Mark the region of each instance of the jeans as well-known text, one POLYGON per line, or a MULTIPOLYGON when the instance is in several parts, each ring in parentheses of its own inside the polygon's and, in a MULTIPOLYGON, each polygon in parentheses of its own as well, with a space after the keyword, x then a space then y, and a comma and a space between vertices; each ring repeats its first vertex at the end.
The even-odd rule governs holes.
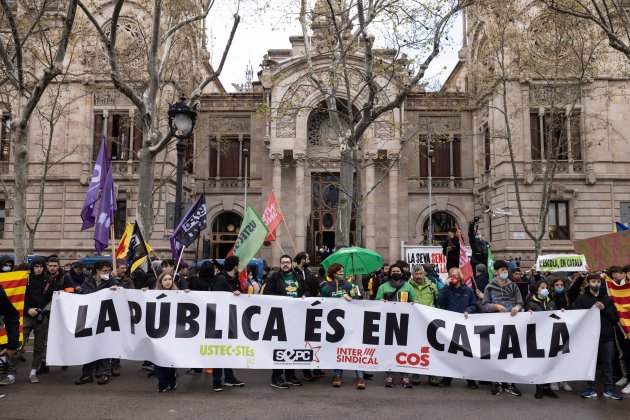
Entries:
POLYGON ((82 374, 92 376, 95 368, 101 375, 111 375, 111 359, 100 359, 83 365, 82 370, 82 374))
MULTIPOLYGON (((343 373, 343 370, 338 369, 334 369, 334 376, 341 377, 342 377, 343 373)), ((357 378, 363 378, 364 376, 364 371, 357 370, 355 371, 357 378)))
MULTIPOLYGON (((32 331, 34 336, 33 347, 33 352, 32 369, 39 369, 40 365, 45 359, 47 335, 48 335, 49 320, 47 316, 43 316, 43 321, 39 323, 33 318, 27 315, 25 315, 23 319, 23 340, 26 341, 29 337, 32 331)), ((19 352, 15 352, 13 356, 9 358, 8 369, 8 373, 15 375, 17 371, 17 367, 19 360, 19 352)))
POLYGON ((176 383, 176 375, 175 377, 176 369, 174 368, 157 366, 157 364, 154 368, 154 373, 158 381, 158 387, 163 389, 176 383))
POLYGON ((285 380, 288 381, 295 379, 296 379, 295 370, 293 369, 273 369, 272 372, 272 380, 279 379, 283 378, 282 377, 283 371, 285 375, 285 380))
POLYGON ((225 371, 225 380, 228 382, 235 382, 236 380, 235 375, 234 377, 233 369, 229 368, 221 369, 223 368, 213 368, 213 383, 216 384, 220 385, 222 382, 223 371, 225 371))
MULTIPOLYGON (((612 369, 612 365, 613 351, 614 341, 607 341, 605 342, 600 342, 598 348, 597 361, 600 366, 603 381, 605 388, 609 388, 613 387, 612 369)), ((587 381, 587 385, 590 387, 595 387, 595 381, 587 381)))

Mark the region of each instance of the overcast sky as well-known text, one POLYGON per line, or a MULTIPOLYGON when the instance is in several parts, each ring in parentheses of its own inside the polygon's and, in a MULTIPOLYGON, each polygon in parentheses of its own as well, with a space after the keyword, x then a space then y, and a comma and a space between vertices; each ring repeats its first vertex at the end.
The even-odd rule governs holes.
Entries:
MULTIPOLYGON (((256 74, 260 69, 260 64, 264 55, 270 49, 290 49, 289 36, 301 34, 299 23, 296 16, 287 14, 274 18, 272 13, 261 13, 244 10, 245 6, 241 6, 239 13, 242 17, 220 79, 227 91, 234 91, 233 83, 240 84, 246 81, 245 69, 250 61, 254 71, 254 81, 258 80, 256 74)), ((208 47, 212 55, 212 65, 217 69, 232 23, 232 15, 235 9, 233 5, 227 5, 223 3, 222 8, 210 13, 207 22, 208 47)), ((432 84, 444 82, 458 61, 457 53, 461 45, 462 31, 460 18, 453 22, 449 35, 450 43, 442 48, 441 54, 432 63, 428 70, 428 75, 432 84)))

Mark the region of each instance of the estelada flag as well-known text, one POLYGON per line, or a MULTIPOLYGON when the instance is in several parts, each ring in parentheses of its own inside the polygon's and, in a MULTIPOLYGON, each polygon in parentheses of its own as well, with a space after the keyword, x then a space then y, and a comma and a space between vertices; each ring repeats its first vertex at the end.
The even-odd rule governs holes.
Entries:
POLYGON ((146 259, 152 250, 145 241, 143 237, 137 221, 134 224, 132 233, 130 237, 126 257, 126 263, 130 273, 133 273, 146 259))
POLYGON ((457 228, 457 235, 459 240, 460 248, 459 263, 459 267, 463 274, 465 283, 467 286, 472 288, 473 283, 472 282, 473 274, 472 267, 470 261, 466 252, 465 245, 461 233, 462 232, 457 228))
POLYGON ((275 241, 276 237, 275 231, 278 226, 283 220, 283 216, 277 204, 274 192, 272 191, 265 209, 262 216, 262 220, 267 227, 269 231, 265 239, 265 242, 270 242, 275 241))
MULTIPOLYGON (((25 294, 28 278, 28 271, 14 271, 0 274, 0 284, 4 289, 9 299, 17 310, 18 310, 20 318, 19 322, 20 342, 23 342, 22 332, 23 326, 23 314, 25 294)), ((0 345, 8 342, 6 331, 2 326, 0 329, 0 345)))
POLYGON ((115 253, 115 260, 121 259, 125 259, 127 252, 130 240, 133 233, 133 225, 127 222, 125 230, 120 240, 119 245, 115 253))
POLYGON ((626 283, 622 285, 617 285, 610 277, 606 276, 606 282, 609 295, 614 303, 620 318, 619 324, 626 337, 630 337, 630 282, 626 281, 626 283))

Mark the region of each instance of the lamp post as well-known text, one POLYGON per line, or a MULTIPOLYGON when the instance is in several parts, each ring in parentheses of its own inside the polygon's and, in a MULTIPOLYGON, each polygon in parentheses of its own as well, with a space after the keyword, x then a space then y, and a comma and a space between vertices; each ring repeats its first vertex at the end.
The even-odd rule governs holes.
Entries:
POLYGON ((246 148, 242 150, 242 154, 244 158, 244 202, 245 212, 247 212, 247 203, 248 171, 248 156, 249 152, 246 148))
POLYGON ((182 201, 182 184, 184 157, 186 145, 184 140, 188 139, 193 132, 196 121, 197 113, 194 109, 189 107, 184 96, 180 96, 179 101, 173 104, 169 104, 168 115, 168 121, 171 134, 178 139, 176 146, 177 154, 176 191, 175 215, 174 226, 178 225, 181 219, 182 201))
POLYGON ((428 139, 428 152, 427 150, 428 157, 428 179, 429 201, 429 246, 433 246, 433 237, 432 214, 432 161, 435 153, 431 146, 431 134, 429 134, 428 139))

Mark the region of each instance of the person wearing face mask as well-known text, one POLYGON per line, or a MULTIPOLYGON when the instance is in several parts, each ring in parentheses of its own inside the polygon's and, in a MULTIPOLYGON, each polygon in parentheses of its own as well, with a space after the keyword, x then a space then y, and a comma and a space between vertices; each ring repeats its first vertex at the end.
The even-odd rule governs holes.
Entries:
MULTIPOLYGON (((448 286, 444 287, 440 292, 437 302, 437 307, 450 311, 464 314, 464 318, 468 318, 469 314, 477 312, 477 300, 472 289, 464 283, 464 276, 459 268, 451 268, 448 273, 448 286)), ((453 379, 446 377, 437 385, 441 387, 450 387, 453 379)), ((469 389, 477 389, 478 386, 475 380, 467 380, 469 389)))
MULTIPOLYGON (((111 262, 102 260, 96 262, 93 267, 94 271, 93 275, 86 278, 83 283, 79 292, 82 294, 91 294, 108 288, 114 290, 118 287, 118 283, 113 275, 110 274, 112 269, 111 262)), ((75 385, 82 385, 88 383, 93 382, 93 374, 96 368, 96 376, 98 379, 98 385, 105 385, 109 383, 111 374, 111 359, 100 359, 83 365, 82 370, 82 375, 79 379, 75 381, 75 385)))
MULTIPOLYGON (((588 275, 582 290, 582 294, 578 296, 573 305, 573 309, 591 309, 593 306, 599 310, 601 327, 600 330, 597 358, 598 363, 601 367, 601 374, 605 389, 604 396, 615 400, 622 400, 621 395, 613 388, 612 363, 614 340, 614 330, 619 319, 619 317, 613 302, 609 296, 603 293, 602 289, 602 280, 600 274, 593 273, 588 275)), ((587 381, 587 387, 580 397, 587 399, 598 397, 594 381, 587 381)))
MULTIPOLYGON (((546 279, 551 286, 550 289, 550 295, 557 309, 562 310, 572 309, 566 293, 566 284, 568 284, 568 280, 565 276, 559 275, 553 275, 546 279)), ((554 391, 558 391, 561 389, 568 392, 573 391, 573 388, 566 382, 561 382, 557 383, 551 383, 550 388, 554 391)))
MULTIPOLYGON (((490 313, 502 312, 505 313, 509 312, 511 316, 516 316, 522 309, 524 305, 522 296, 520 290, 517 285, 509 280, 509 272, 507 263, 502 260, 497 260, 493 264, 495 276, 490 283, 486 286, 481 304, 483 312, 490 313)), ((491 391, 492 395, 497 395, 504 391, 515 396, 522 396, 521 391, 513 384, 495 382, 493 389, 491 391)))
MULTIPOLYGON (((388 282, 387 281, 380 286, 377 293, 376 300, 403 302, 410 302, 415 303, 416 297, 413 287, 403 279, 403 267, 396 263, 390 266, 388 282)), ((405 388, 412 388, 413 386, 410 380, 408 373, 400 373, 401 377, 400 383, 405 388)), ((389 372, 386 378, 385 387, 392 388, 395 384, 394 378, 392 372, 389 372)))
POLYGON ((0 255, 0 263, 1 271, 4 272, 9 272, 13 271, 14 265, 15 265, 13 257, 9 255, 0 255))
MULTIPOLYGON (((526 309, 529 313, 542 311, 552 311, 557 309, 553 300, 551 297, 547 284, 544 280, 538 280, 535 285, 533 294, 526 306, 526 309)), ((542 399, 544 395, 553 398, 559 398, 558 394, 553 390, 551 389, 550 384, 536 384, 535 399, 542 399)))
MULTIPOLYGON (((54 291, 58 290, 58 284, 46 271, 46 259, 41 256, 34 256, 30 264, 30 272, 25 292, 23 327, 23 341, 26 342, 32 331, 34 336, 33 347, 33 357, 29 379, 30 383, 38 383, 37 371, 45 357, 49 323, 49 312, 54 291)), ((0 383, 3 386, 14 384, 16 375, 19 356, 17 352, 9 358, 7 376, 0 383)))
MULTIPOLYGON (((263 295, 268 295, 285 296, 295 298, 308 297, 310 293, 300 278, 296 276, 292 266, 293 262, 291 256, 284 254, 280 259, 280 271, 273 273, 267 281, 263 290, 263 295)), ((285 369, 284 373, 286 381, 282 378, 283 373, 283 369, 272 369, 271 386, 280 389, 287 389, 291 386, 301 386, 302 382, 296 377, 294 369, 285 369)))

